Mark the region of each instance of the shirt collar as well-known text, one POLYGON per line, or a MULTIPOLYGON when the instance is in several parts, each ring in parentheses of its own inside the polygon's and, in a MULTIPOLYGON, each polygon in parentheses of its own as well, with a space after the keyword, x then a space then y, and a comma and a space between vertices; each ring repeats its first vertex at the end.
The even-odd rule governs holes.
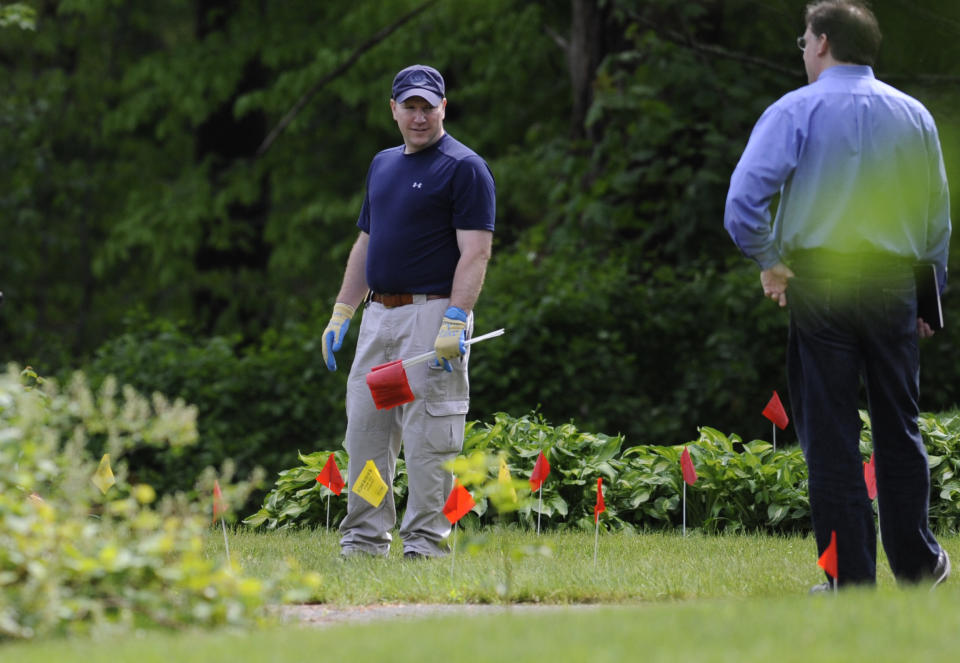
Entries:
POLYGON ((836 78, 851 78, 855 77, 860 78, 875 78, 872 67, 867 65, 858 65, 839 64, 830 67, 821 72, 817 79, 838 77, 836 78))

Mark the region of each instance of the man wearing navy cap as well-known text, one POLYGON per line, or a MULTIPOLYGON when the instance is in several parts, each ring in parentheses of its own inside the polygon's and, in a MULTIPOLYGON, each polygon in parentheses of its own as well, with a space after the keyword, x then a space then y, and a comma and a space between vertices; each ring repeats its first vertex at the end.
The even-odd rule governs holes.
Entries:
MULTIPOLYGON (((434 68, 415 64, 400 71, 394 78, 390 106, 404 143, 376 154, 368 171, 365 196, 357 225, 361 230, 350 254, 333 313, 322 339, 323 356, 329 370, 336 370, 335 352, 339 350, 357 306, 366 301, 346 395, 347 427, 345 445, 350 457, 348 476, 352 487, 367 460, 373 460, 385 481, 391 486, 402 442, 408 477, 407 507, 400 529, 405 558, 444 556, 450 525, 441 510, 453 486, 452 474, 443 466, 461 451, 469 402, 467 337, 473 332, 473 308, 480 293, 492 245, 495 214, 495 187, 492 172, 480 156, 445 132, 443 125, 446 105, 444 77, 434 68), (436 351, 437 361, 412 367, 406 375, 416 400, 392 409, 377 410, 365 379, 372 367, 432 350, 436 351)), ((387 555, 397 515, 391 491, 376 508, 353 492, 348 495, 347 515, 340 526, 342 555, 387 555)))

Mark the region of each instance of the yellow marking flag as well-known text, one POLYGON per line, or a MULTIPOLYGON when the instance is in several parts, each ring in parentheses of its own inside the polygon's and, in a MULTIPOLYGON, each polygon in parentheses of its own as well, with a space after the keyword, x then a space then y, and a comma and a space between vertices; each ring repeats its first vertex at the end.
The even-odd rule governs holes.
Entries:
POLYGON ((509 495, 513 502, 517 502, 517 495, 513 483, 512 477, 504 457, 501 455, 498 477, 498 481, 501 485, 501 489, 504 496, 509 495))
POLYGON ((104 454, 95 473, 92 477, 91 480, 104 495, 110 489, 116 482, 111 467, 109 454, 104 454))
POLYGON ((387 492, 388 487, 381 477, 376 466, 372 460, 368 460, 353 486, 352 491, 375 507, 380 505, 387 492))

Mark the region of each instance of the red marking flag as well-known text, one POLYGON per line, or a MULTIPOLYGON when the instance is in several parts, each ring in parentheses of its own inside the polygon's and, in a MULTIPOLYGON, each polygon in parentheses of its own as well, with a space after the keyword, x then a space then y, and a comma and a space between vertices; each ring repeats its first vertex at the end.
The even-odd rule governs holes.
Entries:
POLYGON ((542 451, 540 451, 531 475, 529 480, 532 492, 538 490, 550 473, 550 464, 542 451))
POLYGON ((681 457, 681 465, 683 477, 684 480, 687 484, 692 485, 697 481, 698 477, 692 462, 692 460, 687 447, 684 447, 681 457))
POLYGON ((345 486, 345 483, 337 465, 333 453, 331 453, 326 463, 316 478, 318 482, 325 486, 335 494, 340 495, 342 490, 345 486))
POLYGON ((875 458, 872 452, 869 462, 864 462, 863 464, 864 478, 867 489, 869 499, 872 500, 876 499, 877 495, 877 490, 875 468, 875 458))
POLYGON ((770 400, 762 412, 763 416, 767 418, 775 424, 779 429, 784 430, 788 424, 789 420, 778 395, 775 390, 770 400))
POLYGON ((213 522, 215 523, 219 517, 220 517, 226 512, 226 507, 218 480, 215 480, 213 491, 213 522))
POLYGON ((471 495, 459 482, 455 482, 455 485, 448 498, 443 508, 443 514, 452 525, 457 522, 475 506, 475 502, 471 495))
POLYGON ((830 576, 836 580, 838 577, 838 564, 836 531, 832 531, 830 543, 818 560, 818 565, 830 576))
POLYGON ((594 510, 595 518, 595 524, 598 523, 599 514, 605 511, 605 505, 602 487, 602 478, 598 476, 597 485, 597 493, 596 502, 594 510))
POLYGON ((366 377, 366 381, 377 409, 389 409, 415 400, 409 384, 402 360, 398 360, 373 367, 366 377))

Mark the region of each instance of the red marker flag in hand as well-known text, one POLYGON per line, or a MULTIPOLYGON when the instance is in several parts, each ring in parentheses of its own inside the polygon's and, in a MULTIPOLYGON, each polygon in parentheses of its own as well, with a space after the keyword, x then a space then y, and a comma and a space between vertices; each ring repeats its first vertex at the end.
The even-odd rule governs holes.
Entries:
POLYGON ((869 499, 872 500, 876 499, 877 495, 876 477, 875 470, 875 458, 872 452, 869 462, 864 462, 863 464, 864 478, 867 489, 869 499))
POLYGON ((336 463, 333 452, 331 453, 326 463, 316 478, 318 482, 325 486, 335 494, 340 496, 342 489, 346 486, 336 463))
POLYGON ((683 477, 684 480, 687 484, 692 485, 697 481, 698 477, 692 462, 688 449, 684 447, 681 457, 681 465, 683 477))
POLYGON ((218 480, 215 480, 213 491, 213 520, 214 524, 220 516, 226 512, 226 507, 218 480))
POLYGON ((784 430, 788 424, 789 420, 778 395, 775 390, 770 400, 762 412, 763 416, 767 418, 775 424, 779 429, 784 430))
POLYGON ((835 580, 838 578, 838 564, 836 531, 832 531, 830 543, 818 560, 818 565, 830 576, 835 580))
POLYGON ((529 481, 531 487, 531 491, 534 492, 540 488, 550 472, 550 464, 542 451, 540 451, 531 475, 529 481))
POLYGON ((471 495, 459 482, 456 482, 443 508, 443 514, 452 525, 457 522, 475 506, 475 502, 471 495))
POLYGON ((602 487, 602 478, 598 476, 597 485, 597 493, 596 502, 594 510, 595 518, 595 524, 598 523, 599 514, 605 511, 605 505, 602 487))

